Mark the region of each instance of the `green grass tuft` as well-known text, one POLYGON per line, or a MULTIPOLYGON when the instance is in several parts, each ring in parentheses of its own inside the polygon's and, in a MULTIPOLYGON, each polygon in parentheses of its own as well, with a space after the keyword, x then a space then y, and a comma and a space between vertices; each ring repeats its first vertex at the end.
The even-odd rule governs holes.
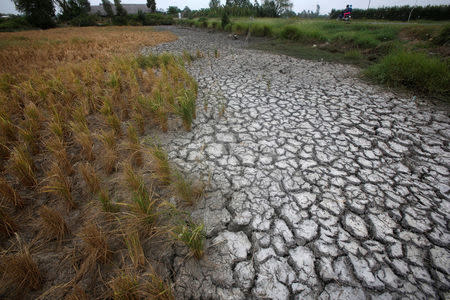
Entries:
POLYGON ((380 83, 386 84, 393 87, 405 87, 421 93, 444 98, 449 99, 450 95, 450 59, 444 60, 434 57, 430 57, 425 54, 403 51, 398 51, 384 57, 380 62, 368 68, 365 72, 366 76, 380 83))

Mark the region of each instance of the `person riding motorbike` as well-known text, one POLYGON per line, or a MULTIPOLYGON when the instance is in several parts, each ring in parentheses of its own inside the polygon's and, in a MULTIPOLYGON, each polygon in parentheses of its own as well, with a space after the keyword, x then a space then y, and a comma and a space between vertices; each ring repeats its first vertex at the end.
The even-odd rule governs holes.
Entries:
POLYGON ((345 20, 349 20, 351 18, 352 6, 353 5, 347 5, 345 10, 339 15, 339 19, 345 20))

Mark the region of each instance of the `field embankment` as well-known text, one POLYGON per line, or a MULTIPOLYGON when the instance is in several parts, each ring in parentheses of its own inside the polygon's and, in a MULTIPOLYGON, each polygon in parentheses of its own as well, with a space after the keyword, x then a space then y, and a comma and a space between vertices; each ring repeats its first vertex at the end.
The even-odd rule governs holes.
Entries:
POLYGON ((139 48, 175 40, 176 35, 134 27, 78 28, 72 28, 0 34, 0 298, 53 299, 81 299, 96 298, 133 299, 138 298, 173 299, 171 284, 171 245, 178 241, 185 245, 196 259, 203 255, 204 226, 193 221, 186 210, 202 195, 203 185, 192 180, 173 167, 163 149, 147 135, 156 130, 189 130, 195 114, 197 84, 183 66, 195 58, 186 52, 182 57, 168 54, 142 56, 135 54, 139 48))
POLYGON ((220 19, 211 19, 202 18, 191 20, 180 20, 178 24, 225 31, 244 36, 269 38, 269 40, 254 43, 252 47, 263 50, 273 51, 294 56, 307 58, 332 60, 345 63, 353 63, 362 66, 375 66, 363 74, 377 82, 396 87, 406 88, 422 95, 446 99, 450 99, 450 65, 449 61, 450 53, 450 44, 449 25, 445 23, 407 24, 370 21, 354 21, 348 23, 330 20, 271 19, 267 18, 256 19, 238 18, 223 27, 220 19), (403 60, 402 67, 394 72, 397 65, 393 63, 392 57, 407 57, 407 60, 403 60), (423 74, 417 76, 417 61, 425 70, 423 74), (416 75, 409 76, 410 72, 416 75))

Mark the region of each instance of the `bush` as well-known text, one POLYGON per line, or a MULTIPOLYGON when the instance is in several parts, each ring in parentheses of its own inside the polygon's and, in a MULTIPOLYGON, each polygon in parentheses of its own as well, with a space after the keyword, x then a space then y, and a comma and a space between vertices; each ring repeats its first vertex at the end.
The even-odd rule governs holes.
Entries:
POLYGON ((250 25, 250 31, 252 36, 264 37, 265 36, 272 36, 273 34, 272 29, 269 25, 265 24, 261 24, 255 23, 250 25))
POLYGON ((449 99, 450 95, 450 60, 443 61, 438 58, 430 57, 422 53, 418 53, 408 52, 404 51, 397 51, 384 57, 380 62, 370 67, 365 71, 365 75, 378 82, 386 84, 395 87, 403 86, 425 94, 437 96, 442 96, 449 99))
POLYGON ((227 25, 231 23, 230 20, 229 16, 227 11, 224 11, 222 15, 221 22, 221 27, 224 29, 227 25))
POLYGON ((172 17, 168 15, 165 15, 156 13, 152 13, 150 14, 145 14, 143 25, 147 26, 164 25, 172 25, 174 22, 172 17))
POLYGON ((200 17, 196 23, 196 26, 199 27, 203 28, 207 28, 208 24, 208 19, 205 17, 201 17, 201 19, 200 17))
POLYGON ((96 26, 97 24, 97 20, 95 15, 80 15, 70 20, 70 25, 75 26, 83 27, 92 26, 96 26))
POLYGON ((112 19, 112 24, 116 26, 124 26, 128 24, 128 20, 127 16, 114 16, 112 19))
POLYGON ((440 32, 433 40, 433 44, 434 43, 438 45, 444 45, 449 44, 450 38, 450 25, 446 25, 440 32))
POLYGON ((0 19, 0 31, 12 31, 24 29, 28 29, 32 28, 32 25, 27 21, 25 17, 17 16, 12 16, 12 17, 5 19, 0 19))
POLYGON ((232 25, 232 31, 238 34, 246 34, 248 32, 249 28, 249 24, 243 23, 235 23, 233 24, 232 25))
MULTIPOLYGON (((395 6, 391 7, 383 7, 374 9, 374 8, 365 10, 361 9, 353 9, 352 14, 352 18, 357 19, 365 18, 366 19, 378 19, 393 20, 404 21, 408 20, 409 15, 411 11, 412 7, 408 6, 395 6)), ((419 6, 414 8, 411 15, 411 20, 417 20, 421 19, 432 20, 450 20, 450 5, 430 6, 431 5, 423 7, 419 6)), ((330 14, 330 18, 333 19, 337 18, 342 11, 342 9, 338 10, 333 9, 330 14)))

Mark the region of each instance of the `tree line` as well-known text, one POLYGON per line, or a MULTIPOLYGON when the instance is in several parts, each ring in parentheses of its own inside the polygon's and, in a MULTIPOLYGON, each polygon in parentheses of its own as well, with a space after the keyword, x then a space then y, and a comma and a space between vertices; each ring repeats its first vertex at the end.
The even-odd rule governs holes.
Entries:
MULTIPOLYGON (((364 9, 353 9, 352 14, 352 18, 357 19, 382 19, 395 21, 420 20, 422 19, 439 21, 444 20, 450 20, 450 5, 433 6, 429 5, 427 6, 399 6, 364 9)), ((330 14, 330 18, 337 18, 342 10, 337 10, 333 9, 330 14)))
MULTIPOLYGON (((30 25, 44 29, 55 27, 57 22, 64 22, 71 21, 72 23, 81 22, 92 21, 92 17, 88 16, 91 10, 91 6, 89 0, 13 0, 17 10, 25 15, 26 21, 28 21, 30 25), (56 16, 56 8, 59 8, 60 13, 56 16)), ((113 3, 110 0, 102 0, 101 6, 102 5, 107 17, 114 18, 112 23, 124 23, 128 22, 127 16, 127 12, 121 3, 121 0, 113 0, 113 3), (115 12, 113 9, 113 4, 114 3, 115 12)), ((156 12, 156 4, 155 0, 147 0, 147 6, 152 14, 156 12)), ((146 18, 142 16, 136 16, 137 20, 146 18)))

